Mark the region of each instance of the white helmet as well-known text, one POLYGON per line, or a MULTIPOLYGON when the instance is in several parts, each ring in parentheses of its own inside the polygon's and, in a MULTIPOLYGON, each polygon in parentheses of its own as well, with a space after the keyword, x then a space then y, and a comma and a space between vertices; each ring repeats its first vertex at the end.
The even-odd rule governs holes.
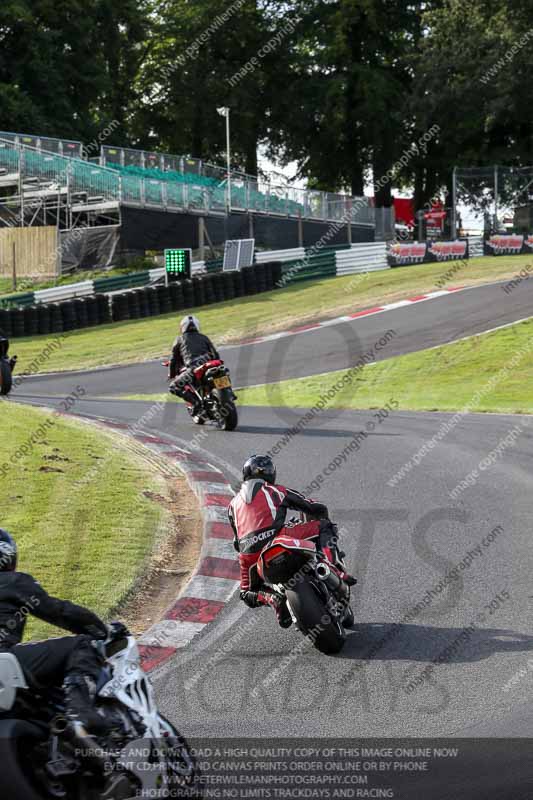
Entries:
POLYGON ((192 326, 198 331, 200 331, 200 323, 197 317, 192 315, 190 315, 183 318, 180 323, 181 332, 184 333, 192 326))

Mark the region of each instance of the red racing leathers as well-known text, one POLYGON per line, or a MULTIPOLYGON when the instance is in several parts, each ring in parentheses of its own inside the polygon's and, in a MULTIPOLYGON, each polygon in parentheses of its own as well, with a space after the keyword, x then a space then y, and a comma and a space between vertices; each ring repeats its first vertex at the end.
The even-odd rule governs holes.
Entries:
MULTIPOLYGON (((326 542, 322 542, 322 534, 331 531, 330 522, 325 523, 328 513, 326 505, 305 498, 302 494, 282 486, 269 484, 260 479, 254 478, 243 482, 240 490, 230 503, 228 509, 229 519, 234 532, 234 545, 239 554, 241 591, 257 590, 260 586, 260 580, 255 567, 262 549, 269 541, 283 529, 288 509, 298 510, 323 519, 298 524, 298 539, 317 537, 320 549, 324 550, 326 542)), ((290 535, 294 535, 293 527, 290 535)))

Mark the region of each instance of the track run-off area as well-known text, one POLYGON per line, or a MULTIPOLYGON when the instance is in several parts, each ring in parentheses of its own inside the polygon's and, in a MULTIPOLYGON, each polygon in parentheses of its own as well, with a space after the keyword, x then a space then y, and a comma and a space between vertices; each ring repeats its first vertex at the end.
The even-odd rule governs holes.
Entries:
MULTIPOLYGON (((353 592, 356 623, 341 654, 332 658, 319 654, 295 629, 280 630, 270 609, 249 610, 235 598, 206 630, 153 675, 161 706, 187 736, 282 736, 409 737, 531 736, 533 729, 533 656, 531 566, 531 426, 526 415, 469 414, 444 427, 454 414, 324 409, 295 436, 286 434, 306 413, 304 409, 239 407, 240 425, 233 434, 192 426, 182 405, 116 399, 121 394, 155 394, 165 390, 165 372, 157 361, 130 366, 26 378, 12 395, 15 401, 56 407, 79 384, 87 391, 71 413, 134 425, 141 419, 145 431, 164 433, 179 445, 195 449, 237 485, 242 462, 251 454, 275 450, 279 482, 311 493, 328 504, 332 519, 339 524, 349 569, 360 581, 353 592)), ((531 316, 533 284, 529 282, 508 297, 498 284, 483 286, 270 341, 221 349, 236 386, 247 386, 350 367, 362 354, 373 350, 377 360, 447 343, 531 316), (381 349, 375 345, 392 330, 396 333, 381 349)))

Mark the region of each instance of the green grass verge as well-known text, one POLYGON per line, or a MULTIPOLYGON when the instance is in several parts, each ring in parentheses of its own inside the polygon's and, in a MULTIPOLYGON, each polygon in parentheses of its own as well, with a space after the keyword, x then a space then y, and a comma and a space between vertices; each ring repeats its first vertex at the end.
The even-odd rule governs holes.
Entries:
POLYGON ((328 407, 360 409, 385 407, 391 401, 401 409, 439 411, 461 410, 469 405, 471 412, 533 413, 533 319, 495 332, 473 337, 460 342, 394 358, 365 367, 359 371, 339 371, 239 391, 239 401, 242 405, 267 406, 312 407, 338 381, 350 373, 355 378, 351 384, 342 388, 328 403, 328 407))
MULTIPOLYGON (((163 479, 114 435, 102 433, 82 423, 55 417, 49 413, 4 401, 0 407, 2 426, 2 453, 0 457, 0 473, 3 487, 0 525, 15 533, 20 549, 19 568, 34 575, 50 593, 90 607, 104 617, 124 599, 140 575, 158 537, 166 529, 168 517, 161 506, 143 493, 150 491, 161 494, 166 492, 163 479), (30 437, 36 440, 30 447, 30 437)), ((45 638, 58 633, 50 625, 31 620, 27 638, 45 638)))
MULTIPOLYGON (((377 272, 293 284, 283 289, 233 301, 194 309, 194 313, 200 316, 204 331, 219 343, 237 342, 242 339, 285 329, 291 325, 329 318, 349 312, 405 298, 412 294, 438 290, 438 282, 451 275, 445 286, 473 285, 512 277, 533 261, 532 255, 512 257, 483 257, 464 262, 452 262, 420 265, 377 272)), ((58 348, 40 363, 37 371, 80 369, 112 364, 137 362, 166 355, 177 332, 178 321, 185 311, 152 318, 115 324, 69 333, 58 348)), ((13 340, 12 350, 19 355, 19 373, 29 369, 32 362, 39 359, 54 336, 13 340)))

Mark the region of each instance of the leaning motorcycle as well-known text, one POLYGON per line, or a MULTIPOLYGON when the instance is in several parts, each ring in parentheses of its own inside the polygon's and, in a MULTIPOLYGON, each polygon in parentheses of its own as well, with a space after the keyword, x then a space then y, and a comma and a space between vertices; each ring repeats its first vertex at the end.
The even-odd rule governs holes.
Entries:
POLYGON ((346 641, 345 629, 354 626, 354 615, 350 603, 351 588, 342 578, 339 570, 319 551, 312 540, 298 538, 298 525, 293 525, 274 537, 261 551, 257 564, 258 574, 264 582, 286 597, 291 616, 298 629, 311 640, 314 646, 324 654, 334 654, 340 652, 346 641))
MULTIPOLYGON (((203 425, 207 421, 213 422, 217 428, 227 431, 232 431, 237 427, 238 421, 237 409, 235 404, 236 396, 233 391, 229 370, 221 359, 211 359, 193 369, 196 386, 189 385, 190 390, 197 396, 200 406, 200 413, 193 416, 192 407, 187 403, 187 409, 195 424, 203 425)), ((162 363, 168 367, 169 361, 162 363)), ((171 393, 175 393, 171 386, 171 393)))
POLYGON ((158 711, 151 682, 140 666, 140 653, 134 638, 119 625, 114 627, 107 641, 95 643, 105 659, 97 689, 97 711, 106 721, 109 732, 102 736, 90 736, 80 723, 69 722, 65 716, 63 691, 58 689, 39 694, 29 691, 20 665, 13 653, 0 653, 0 796, 10 800, 49 800, 54 797, 69 800, 128 800, 134 797, 158 798, 188 796, 196 790, 199 778, 194 759, 184 738, 158 711))

